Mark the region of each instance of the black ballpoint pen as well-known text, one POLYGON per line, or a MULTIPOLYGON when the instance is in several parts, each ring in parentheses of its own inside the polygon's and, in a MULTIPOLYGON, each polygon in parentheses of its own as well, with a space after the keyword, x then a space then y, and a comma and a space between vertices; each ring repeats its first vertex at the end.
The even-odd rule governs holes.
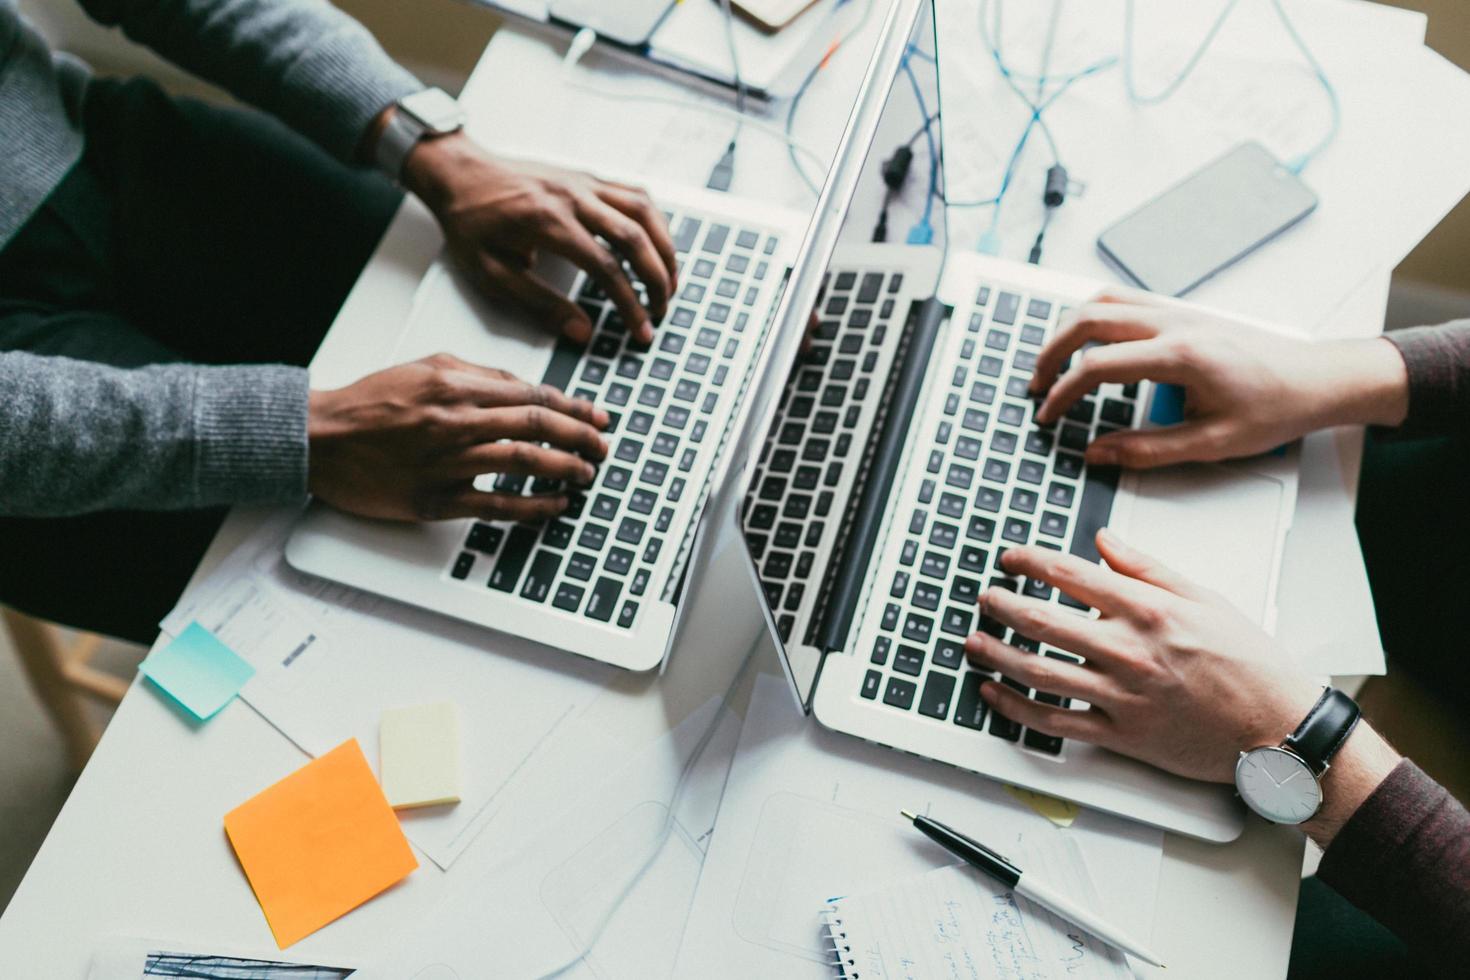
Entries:
POLYGON ((1098 939, 1154 966, 1165 967, 1156 955, 1057 891, 1036 880, 999 853, 937 821, 906 811, 899 811, 922 833, 960 859, 998 881, 1014 892, 1079 926, 1098 939))

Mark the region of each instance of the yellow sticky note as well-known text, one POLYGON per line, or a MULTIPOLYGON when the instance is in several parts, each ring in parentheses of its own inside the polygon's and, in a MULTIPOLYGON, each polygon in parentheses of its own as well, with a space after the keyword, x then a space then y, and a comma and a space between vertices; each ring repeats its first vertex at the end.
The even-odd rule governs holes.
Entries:
POLYGON ((225 815, 225 830, 279 946, 285 948, 364 903, 411 873, 419 865, 355 738, 311 762, 225 815))
POLYGON ((1014 797, 1024 803, 1059 827, 1066 828, 1072 824, 1080 811, 1078 805, 1072 802, 1006 784, 1005 789, 1014 797))
POLYGON ((457 708, 452 702, 384 710, 380 723, 381 786, 391 806, 398 809, 460 802, 459 728, 457 708))

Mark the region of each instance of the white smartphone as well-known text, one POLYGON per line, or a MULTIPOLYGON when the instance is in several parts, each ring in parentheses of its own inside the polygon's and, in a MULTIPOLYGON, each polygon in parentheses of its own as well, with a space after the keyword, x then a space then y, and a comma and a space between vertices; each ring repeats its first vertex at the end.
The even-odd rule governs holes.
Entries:
POLYGON ((1103 257, 1133 283, 1163 295, 1180 296, 1250 254, 1310 214, 1317 205, 1316 195, 1289 169, 1258 143, 1247 142, 1233 149, 1116 222, 1100 234, 1096 244, 1103 257))

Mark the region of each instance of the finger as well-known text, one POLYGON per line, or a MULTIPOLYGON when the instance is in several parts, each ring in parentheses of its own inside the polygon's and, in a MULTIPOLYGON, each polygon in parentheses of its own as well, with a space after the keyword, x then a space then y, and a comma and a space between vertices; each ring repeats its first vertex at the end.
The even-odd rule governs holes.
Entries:
MULTIPOLYGON (((667 312, 671 283, 668 271, 645 229, 639 222, 590 194, 579 206, 579 215, 588 228, 611 243, 618 253, 628 260, 639 280, 643 283, 648 295, 648 309, 654 320, 661 320, 667 312)), ((642 342, 652 342, 651 333, 642 342)))
POLYGON ((548 248, 580 267, 600 285, 605 293, 614 303, 634 337, 646 343, 652 338, 652 329, 647 312, 640 302, 618 258, 600 243, 579 223, 553 230, 548 248))
POLYGON ((1060 418, 1073 403, 1106 382, 1126 384, 1144 380, 1179 382, 1186 380, 1186 367, 1175 349, 1160 340, 1141 340, 1088 349, 1077 358, 1070 369, 1052 385, 1036 414, 1037 422, 1048 424, 1060 418))
POLYGON ((464 489, 449 491, 418 510, 424 520, 441 520, 471 517, 483 520, 524 521, 529 522, 546 520, 562 513, 569 502, 566 495, 524 496, 494 492, 480 492, 467 485, 464 489))
POLYGON ((1002 684, 988 680, 981 683, 980 696, 998 713, 1024 726, 1049 735, 1092 742, 1096 742, 1110 734, 1107 718, 1098 709, 1077 710, 1044 704, 1030 699, 1002 684))
POLYGON ((600 432, 588 423, 541 404, 522 404, 511 407, 497 407, 474 413, 473 417, 466 420, 467 429, 480 444, 501 439, 521 440, 525 443, 548 443, 554 447, 601 461, 606 455, 608 447, 600 432))
POLYGON ((1018 595, 1001 588, 991 588, 982 593, 980 603, 982 617, 1012 628, 1015 632, 1040 643, 1045 643, 1098 662, 1105 666, 1119 660, 1118 656, 1102 645, 1108 634, 1107 624, 1087 618, 1057 605, 1018 595))
POLYGON ((1183 597, 1191 598, 1199 596, 1203 591, 1194 582, 1153 558, 1127 544, 1116 534, 1108 528, 1101 528, 1095 538, 1099 552, 1110 567, 1120 573, 1150 584, 1183 597))
POLYGON ((482 474, 490 473, 537 477, 546 479, 563 481, 584 486, 590 485, 596 477, 596 468, 585 460, 569 452, 522 441, 508 441, 473 447, 456 456, 448 468, 448 475, 456 479, 471 479, 482 474))
POLYGON ((1086 450, 1085 457, 1088 462, 1099 465, 1116 465, 1139 469, 1148 469, 1185 462, 1219 460, 1229 455, 1223 438, 1216 425, 1204 422, 1189 421, 1157 429, 1127 430, 1107 434, 1095 440, 1086 450))
POLYGON ((527 269, 513 268, 496 257, 482 252, 477 255, 475 267, 478 271, 482 286, 493 296, 503 297, 518 305, 535 319, 551 326, 576 343, 586 343, 591 339, 593 324, 586 312, 561 292, 547 285, 527 269))
POLYGON ((608 414, 585 399, 570 397, 558 388, 548 384, 534 385, 516 378, 502 379, 483 378, 469 373, 456 379, 462 387, 462 395, 481 408, 494 408, 528 406, 540 407, 600 429, 605 428, 609 421, 608 414))
MULTIPOLYGON (((1002 568, 1007 573, 1039 580, 1055 587, 1070 596, 1105 613, 1116 613, 1150 599, 1135 582, 1108 569, 1072 554, 1033 546, 1007 548, 1001 559, 1002 568)), ((1027 600, 1055 611, 1055 615, 1074 620, 1078 619, 1049 604, 1027 600)), ((1025 629, 1019 629, 1023 634, 1042 640, 1025 629)), ((1018 600, 1025 598, 1006 593, 1010 598, 1018 600)), ((987 594, 1006 591, 991 589, 987 594)), ((1007 608, 1019 608, 1008 603, 1007 608)))
POLYGON ((1107 304, 1088 303, 1070 312, 1055 335, 1038 354, 1031 390, 1037 393, 1047 390, 1060 372, 1067 359, 1088 342, 1110 343, 1153 338, 1162 328, 1157 311, 1149 308, 1107 304))
POLYGON ((600 182, 595 193, 605 202, 640 223, 662 260, 668 274, 671 285, 670 296, 678 284, 678 267, 676 250, 664 215, 643 190, 623 185, 600 182))
POLYGON ((1108 303, 1160 307, 1166 307, 1170 305, 1168 301, 1156 294, 1144 290, 1123 286, 1111 286, 1101 291, 1088 301, 1094 303, 1108 303))
POLYGON ((1103 707, 1112 701, 1105 677, 1096 670, 1012 647, 983 632, 977 632, 968 638, 965 645, 966 653, 972 663, 984 670, 992 670, 1021 682, 1034 689, 1080 700, 1103 707))

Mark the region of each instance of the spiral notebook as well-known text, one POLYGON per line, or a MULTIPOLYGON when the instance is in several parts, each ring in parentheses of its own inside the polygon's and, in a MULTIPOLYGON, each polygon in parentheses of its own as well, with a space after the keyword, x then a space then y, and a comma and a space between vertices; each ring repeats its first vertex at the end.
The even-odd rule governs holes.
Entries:
MULTIPOLYGON (((1016 980, 1117 980, 1134 977, 1121 953, 967 865, 959 864, 897 882, 884 889, 836 900, 822 913, 822 926, 831 944, 837 976, 846 980, 897 980, 901 978, 960 978, 1016 980)), ((1013 855, 1026 871, 1095 908, 1100 902, 1078 846, 1062 832, 1043 846, 1013 855)))

